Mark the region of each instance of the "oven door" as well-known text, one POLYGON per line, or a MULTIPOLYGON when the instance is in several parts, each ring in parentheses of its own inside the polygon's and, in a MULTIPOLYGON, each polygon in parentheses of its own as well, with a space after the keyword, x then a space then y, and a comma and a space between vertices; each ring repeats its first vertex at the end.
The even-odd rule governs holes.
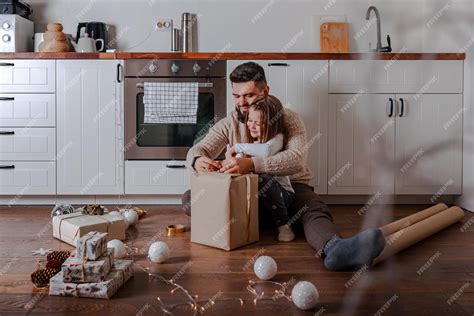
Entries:
POLYGON ((202 78, 126 78, 125 107, 125 158, 129 160, 183 160, 191 147, 206 135, 211 126, 226 115, 226 105, 225 101, 226 91, 225 78, 206 79, 202 78), (144 123, 144 107, 143 103, 144 89, 137 87, 144 82, 183 82, 190 81, 208 84, 199 87, 197 124, 190 124, 178 123, 174 124, 152 123, 154 124, 144 123))

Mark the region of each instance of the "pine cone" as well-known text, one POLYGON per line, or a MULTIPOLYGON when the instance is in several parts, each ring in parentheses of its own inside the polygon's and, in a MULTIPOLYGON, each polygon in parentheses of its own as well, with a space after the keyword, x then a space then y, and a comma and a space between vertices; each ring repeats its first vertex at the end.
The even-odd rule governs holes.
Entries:
POLYGON ((55 259, 51 259, 47 262, 46 267, 47 268, 58 270, 61 270, 62 263, 66 260, 55 259))
POLYGON ((147 214, 147 211, 144 210, 137 207, 134 207, 133 209, 137 214, 140 220, 143 216, 144 218, 147 214))
POLYGON ((61 265, 67 258, 69 258, 71 254, 71 252, 67 250, 63 250, 61 251, 54 251, 48 254, 47 256, 47 260, 48 262, 54 259, 60 261, 61 261, 61 265))
POLYGON ((41 269, 37 270, 31 274, 31 279, 35 286, 39 287, 43 287, 49 284, 50 279, 60 271, 61 270, 55 269, 47 268, 45 269, 41 269))

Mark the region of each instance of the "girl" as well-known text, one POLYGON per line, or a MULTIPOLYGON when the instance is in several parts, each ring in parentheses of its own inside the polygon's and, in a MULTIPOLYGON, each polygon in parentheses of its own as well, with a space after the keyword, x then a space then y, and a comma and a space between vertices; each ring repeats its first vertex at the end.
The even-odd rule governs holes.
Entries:
MULTIPOLYGON (((280 101, 275 97, 271 95, 264 95, 256 100, 250 107, 246 120, 246 134, 248 140, 253 140, 253 143, 237 143, 227 151, 226 157, 239 156, 246 155, 251 156, 264 157, 273 156, 284 148, 286 137, 286 132, 283 115, 284 109, 280 101)), ((259 174, 259 206, 265 210, 271 210, 274 221, 279 230, 278 240, 288 242, 293 240, 295 236, 289 224, 288 210, 294 199, 294 191, 292 187, 288 176, 271 176, 267 174, 259 174)))

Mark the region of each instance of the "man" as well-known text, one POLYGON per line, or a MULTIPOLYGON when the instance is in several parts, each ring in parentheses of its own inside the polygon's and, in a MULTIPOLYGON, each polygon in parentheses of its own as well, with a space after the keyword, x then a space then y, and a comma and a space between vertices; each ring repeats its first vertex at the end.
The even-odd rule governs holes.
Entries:
MULTIPOLYGON (((214 171, 246 174, 251 172, 259 174, 268 174, 274 176, 290 176, 291 183, 295 193, 295 198, 290 210, 290 221, 298 221, 302 223, 307 242, 324 258, 324 264, 327 269, 337 271, 352 270, 365 264, 370 265, 373 259, 379 255, 386 243, 380 229, 368 229, 350 238, 341 239, 334 225, 329 209, 308 184, 312 176, 306 165, 306 134, 304 124, 296 113, 288 109, 283 113, 288 134, 287 144, 282 151, 271 157, 230 158, 225 165, 215 159, 224 149, 228 145, 232 146, 236 143, 248 142, 245 131, 245 119, 251 105, 259 96, 270 93, 263 68, 259 64, 248 62, 237 66, 230 75, 234 100, 236 109, 225 118, 216 123, 202 140, 190 149, 187 156, 187 162, 190 167, 199 172, 206 171, 214 171)), ((190 191, 186 191, 183 196, 183 208, 187 214, 191 216, 190 191)), ((260 182, 259 186, 263 187, 265 183, 260 182)))

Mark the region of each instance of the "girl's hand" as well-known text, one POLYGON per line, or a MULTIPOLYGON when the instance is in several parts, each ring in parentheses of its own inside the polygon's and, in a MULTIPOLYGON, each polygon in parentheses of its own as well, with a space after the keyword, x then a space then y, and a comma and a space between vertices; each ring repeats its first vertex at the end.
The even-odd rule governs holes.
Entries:
POLYGON ((225 156, 226 160, 228 160, 236 155, 235 147, 233 146, 229 148, 230 149, 226 151, 225 156))

